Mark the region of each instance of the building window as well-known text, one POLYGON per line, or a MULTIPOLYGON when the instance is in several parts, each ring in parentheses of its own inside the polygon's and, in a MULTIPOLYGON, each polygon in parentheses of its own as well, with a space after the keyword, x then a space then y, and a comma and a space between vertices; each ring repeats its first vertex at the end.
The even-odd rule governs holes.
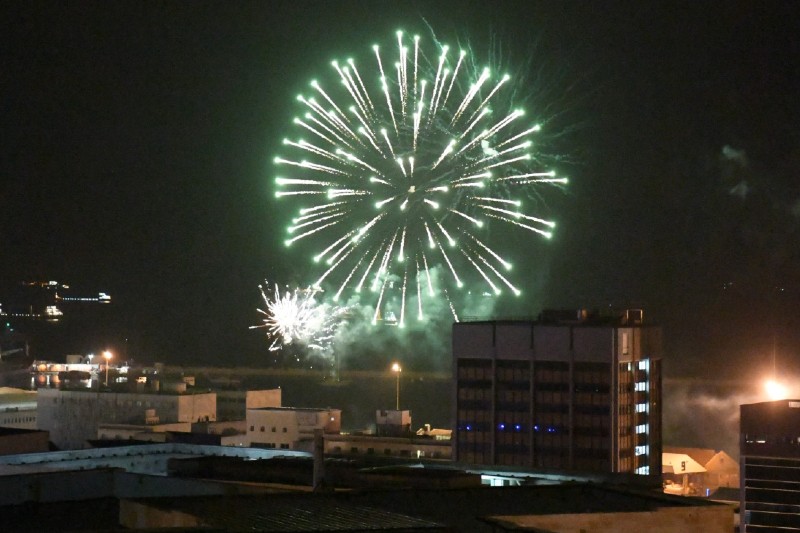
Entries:
POLYGON ((249 431, 254 431, 254 427, 252 424, 249 429, 251 430, 249 431))
POLYGON ((282 433, 287 433, 287 428, 285 427, 283 427, 282 431, 284 432, 282 433))
POLYGON ((350 453, 357 454, 358 452, 358 448, 356 447, 351 447, 350 453))
POLYGON ((260 429, 261 432, 265 432, 265 427, 263 426, 261 426, 260 429))
POLYGON ((629 353, 629 340, 628 333, 623 331, 622 336, 622 354, 624 355, 628 355, 629 353))
POLYGON ((276 427, 273 426, 271 429, 272 432, 276 432, 276 427))
POLYGON ((281 444, 280 447, 282 449, 289 449, 289 444, 281 444))

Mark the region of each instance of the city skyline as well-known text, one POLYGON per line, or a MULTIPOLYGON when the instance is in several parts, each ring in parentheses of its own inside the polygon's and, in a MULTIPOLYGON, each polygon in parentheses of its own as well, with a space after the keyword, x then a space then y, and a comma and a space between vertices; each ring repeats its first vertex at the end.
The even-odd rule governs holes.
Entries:
MULTIPOLYGON (((520 252, 521 300, 502 300, 489 314, 537 315, 543 308, 640 308, 665 331, 665 374, 744 379, 752 372, 771 372, 773 351, 783 372, 799 372, 800 329, 792 305, 800 294, 800 189, 793 177, 798 167, 798 77, 797 23, 788 4, 711 3, 686 7, 662 3, 597 5, 575 2, 436 3, 338 3, 139 6, 131 3, 60 6, 4 5, 3 58, 7 107, 2 112, 4 151, 0 169, 0 228, 7 244, 0 276, 5 282, 42 277, 106 291, 114 296, 115 343, 125 339, 143 356, 184 362, 256 364, 270 359, 264 334, 247 329, 258 322, 259 285, 266 278, 304 286, 314 280, 305 253, 283 247, 284 229, 292 213, 274 200, 275 158, 297 110, 294 97, 335 58, 367 58, 372 44, 401 29, 446 42, 468 43, 477 56, 520 66, 530 83, 518 89, 530 113, 552 118, 570 187, 547 201, 559 228, 551 241, 510 241, 520 252)), ((439 366, 450 364, 445 351, 439 366)))

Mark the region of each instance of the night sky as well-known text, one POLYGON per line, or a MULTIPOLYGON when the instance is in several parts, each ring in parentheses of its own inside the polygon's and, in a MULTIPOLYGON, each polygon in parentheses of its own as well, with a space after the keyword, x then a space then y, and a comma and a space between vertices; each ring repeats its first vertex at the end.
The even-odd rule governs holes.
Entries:
MULTIPOLYGON (((101 342, 117 347, 127 339, 132 356, 183 363, 254 364, 266 357, 264 334, 247 328, 259 321, 257 285, 266 277, 308 284, 307 257, 281 245, 288 212, 273 199, 273 160, 298 108, 293 98, 314 77, 329 75, 331 59, 353 56, 369 61, 373 42, 390 43, 398 28, 451 43, 468 43, 479 56, 492 45, 509 63, 527 69, 528 112, 547 109, 561 133, 557 145, 564 155, 562 172, 571 178, 567 191, 546 196, 558 225, 554 240, 531 242, 520 281, 527 294, 512 312, 535 316, 543 307, 644 307, 646 317, 664 326, 668 375, 740 379, 771 366, 774 346, 781 369, 800 374, 800 18, 793 2, 289 2, 35 2, 4 2, 0 6, 0 277, 5 283, 36 278, 66 281, 86 292, 112 293, 114 325, 101 342)), ((101 348, 78 342, 68 349, 83 352, 101 348)))

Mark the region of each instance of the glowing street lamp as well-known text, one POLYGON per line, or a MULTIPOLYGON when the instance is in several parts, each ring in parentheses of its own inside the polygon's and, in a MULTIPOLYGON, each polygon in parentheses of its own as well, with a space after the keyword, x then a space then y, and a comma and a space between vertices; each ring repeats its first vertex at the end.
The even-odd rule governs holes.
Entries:
POLYGON ((106 361, 106 368, 105 385, 107 388, 108 384, 108 380, 109 364, 112 357, 112 353, 107 350, 102 353, 103 357, 106 361))
POLYGON ((400 383, 400 374, 402 370, 400 364, 396 362, 392 364, 391 369, 396 375, 396 410, 399 410, 399 405, 400 383))

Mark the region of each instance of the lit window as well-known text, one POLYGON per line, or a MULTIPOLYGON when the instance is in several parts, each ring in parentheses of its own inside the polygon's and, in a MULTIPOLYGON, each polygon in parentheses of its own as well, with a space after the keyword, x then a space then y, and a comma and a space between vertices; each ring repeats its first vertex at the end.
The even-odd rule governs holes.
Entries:
POLYGON ((642 424, 637 426, 636 427, 636 433, 638 434, 647 433, 648 431, 648 424, 642 424))
POLYGON ((649 360, 640 360, 638 364, 639 371, 640 370, 649 370, 649 360))
POLYGON ((646 391, 647 389, 647 383, 645 382, 637 382, 635 385, 635 391, 640 392, 646 391))
POLYGON ((636 405, 636 412, 638 413, 642 413, 647 411, 647 404, 643 403, 641 403, 636 405))
POLYGON ((649 452, 649 446, 645 445, 643 446, 636 446, 635 449, 635 455, 639 456, 642 455, 647 455, 649 452))

